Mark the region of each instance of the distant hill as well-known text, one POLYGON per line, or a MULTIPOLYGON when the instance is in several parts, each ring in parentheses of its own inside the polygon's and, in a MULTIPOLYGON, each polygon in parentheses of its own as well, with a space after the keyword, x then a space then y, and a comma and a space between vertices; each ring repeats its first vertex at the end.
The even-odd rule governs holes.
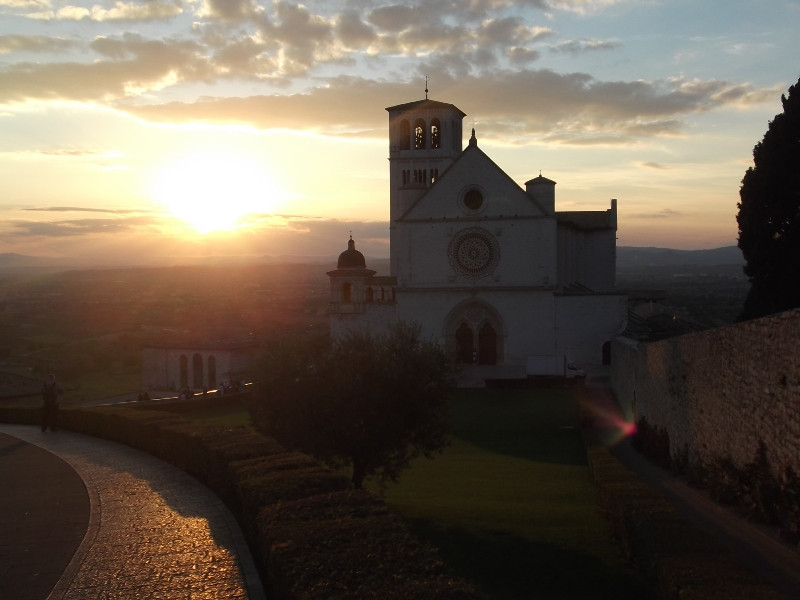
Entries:
POLYGON ((47 258, 30 256, 14 253, 0 253, 0 268, 26 268, 46 266, 51 266, 56 261, 47 258))
MULTIPOLYGON (((210 257, 152 258, 146 261, 128 263, 95 265, 82 261, 72 261, 68 259, 31 256, 14 253, 0 253, 0 270, 53 269, 83 269, 137 266, 148 267, 183 265, 267 264, 336 264, 336 256, 303 256, 293 255, 252 257, 238 256, 210 257)), ((735 246, 704 250, 680 250, 664 248, 619 246, 617 250, 617 267, 622 269, 631 268, 742 265, 744 261, 740 250, 735 246)), ((382 273, 388 273, 388 259, 367 257, 367 266, 382 273)))
POLYGON ((695 250, 683 250, 649 247, 634 247, 618 246, 617 251, 617 268, 626 268, 681 266, 706 266, 743 265, 744 261, 741 251, 737 246, 730 246, 713 249, 695 250))

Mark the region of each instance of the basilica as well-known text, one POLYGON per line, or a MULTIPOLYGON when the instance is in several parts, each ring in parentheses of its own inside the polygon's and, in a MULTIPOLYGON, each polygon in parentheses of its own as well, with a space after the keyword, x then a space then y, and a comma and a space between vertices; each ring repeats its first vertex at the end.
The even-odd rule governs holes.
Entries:
POLYGON ((357 327, 378 333, 397 320, 419 323, 424 337, 437 340, 461 367, 463 377, 480 380, 524 378, 533 375, 563 375, 568 365, 587 366, 607 362, 609 342, 626 327, 627 297, 614 291, 617 217, 616 199, 603 211, 556 211, 555 183, 540 174, 520 186, 480 149, 474 130, 464 148, 461 122, 466 115, 453 104, 427 99, 389 107, 390 231, 390 274, 381 275, 369 268, 351 237, 334 270, 330 271, 330 328, 334 340, 357 327))

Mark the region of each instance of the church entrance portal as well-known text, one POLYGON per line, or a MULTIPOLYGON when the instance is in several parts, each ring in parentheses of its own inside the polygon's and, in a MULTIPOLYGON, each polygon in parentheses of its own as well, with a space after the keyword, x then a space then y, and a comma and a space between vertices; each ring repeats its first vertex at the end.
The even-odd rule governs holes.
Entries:
POLYGON ((447 337, 449 350, 459 364, 497 365, 502 362, 503 351, 502 330, 500 319, 492 308, 482 303, 475 302, 460 306, 453 310, 447 322, 447 337))

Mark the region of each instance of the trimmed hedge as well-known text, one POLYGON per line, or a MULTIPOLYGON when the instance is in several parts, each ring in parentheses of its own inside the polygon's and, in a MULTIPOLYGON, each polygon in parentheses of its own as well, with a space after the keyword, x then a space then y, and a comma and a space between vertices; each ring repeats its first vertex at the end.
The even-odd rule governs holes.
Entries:
POLYGON ((264 506, 259 513, 260 548, 263 555, 270 557, 269 573, 280 573, 283 577, 272 581, 271 588, 276 600, 299 598, 311 600, 401 600, 468 599, 477 598, 474 588, 462 581, 451 578, 435 551, 413 539, 403 521, 382 502, 363 490, 350 489, 264 506))
MULTIPOLYGON (((481 600, 486 598, 468 582, 451 577, 435 550, 416 541, 400 518, 369 492, 352 489, 349 480, 328 470, 306 455, 288 451, 275 441, 249 429, 201 426, 168 412, 120 407, 63 408, 60 415, 61 426, 70 430, 126 444, 163 459, 193 475, 223 499, 238 520, 259 566, 267 595, 276 600, 481 600)), ((587 439, 587 456, 601 508, 606 512, 627 556, 650 586, 654 598, 690 600, 711 598, 776 600, 784 597, 760 577, 735 560, 714 541, 681 518, 663 496, 641 482, 605 448, 587 439)), ((0 407, 0 421, 38 425, 42 414, 38 408, 0 407)))
POLYGON ((702 532, 684 520, 663 496, 642 482, 613 456, 607 448, 588 441, 587 454, 590 470, 596 485, 599 504, 609 518, 627 556, 652 590, 654 599, 698 600, 711 598, 777 600, 785 597, 761 577, 738 562, 710 536, 702 532))
MULTIPOLYGON (((118 442, 141 450, 170 463, 196 477, 223 500, 239 522, 259 567, 267 596, 279 600, 391 600, 395 599, 442 600, 483 600, 487 598, 470 583, 451 577, 435 550, 415 540, 401 519, 369 492, 351 489, 351 483, 304 454, 289 452, 273 440, 244 427, 228 428, 199 425, 169 412, 121 407, 61 408, 59 422, 64 429, 118 442)), ((41 420, 41 408, 0 407, 0 422, 38 425, 41 420)))

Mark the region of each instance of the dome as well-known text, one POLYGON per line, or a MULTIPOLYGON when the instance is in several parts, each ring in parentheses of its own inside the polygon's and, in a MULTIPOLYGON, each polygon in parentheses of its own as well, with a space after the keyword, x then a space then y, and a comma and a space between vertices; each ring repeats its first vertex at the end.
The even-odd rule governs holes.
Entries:
POLYGON ((365 259, 362 253, 356 250, 355 249, 355 243, 351 236, 348 242, 348 249, 340 254, 337 263, 337 269, 365 269, 366 267, 365 259))

